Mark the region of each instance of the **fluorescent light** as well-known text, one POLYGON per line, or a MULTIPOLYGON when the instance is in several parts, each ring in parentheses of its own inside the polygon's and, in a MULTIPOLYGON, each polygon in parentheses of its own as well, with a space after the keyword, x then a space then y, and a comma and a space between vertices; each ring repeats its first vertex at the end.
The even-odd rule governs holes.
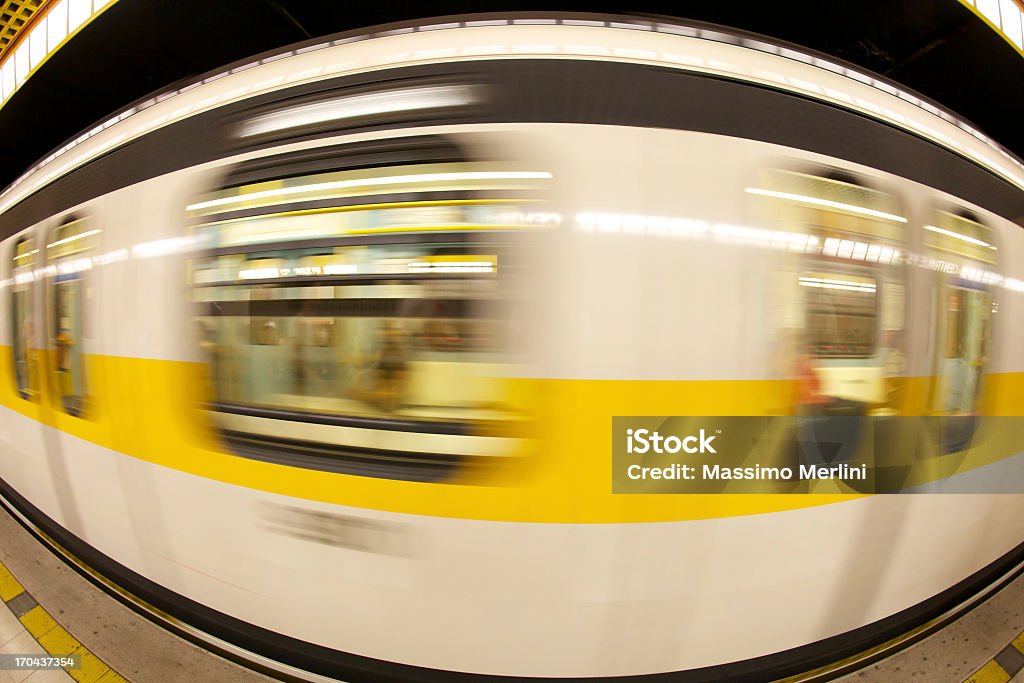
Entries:
POLYGON ((820 206, 848 211, 855 213, 904 223, 908 222, 906 218, 893 214, 855 205, 838 202, 817 197, 796 194, 756 188, 746 188, 745 191, 752 194, 790 200, 820 206))
POLYGON ((1000 26, 1000 21, 999 0, 978 0, 976 7, 983 16, 990 21, 998 29, 1000 26))
MULTIPOLYGON (((378 177, 328 182, 256 192, 187 205, 186 209, 191 211, 270 198, 332 190, 417 183, 472 180, 551 179, 553 174, 546 172, 449 172, 378 177)), ((428 187, 422 191, 431 191, 428 187)))
POLYGON ((46 40, 47 22, 47 17, 43 17, 32 29, 27 39, 29 46, 30 66, 33 70, 44 60, 47 55, 47 44, 46 40))
POLYGON ((131 255, 135 258, 140 258, 161 257, 190 250, 193 246, 200 243, 200 238, 185 236, 158 240, 136 244, 131 246, 131 255))
POLYGON ((832 284, 845 285, 874 288, 874 284, 855 281, 844 280, 829 278, 820 278, 808 276, 800 276, 800 280, 804 281, 826 283, 832 284))
POLYGON ((874 284, 852 281, 842 280, 827 278, 818 278, 806 276, 801 276, 798 280, 799 284, 803 286, 821 288, 849 291, 856 291, 873 293, 877 290, 874 284))
POLYGON ((15 53, 9 58, 14 62, 17 86, 20 86, 28 76, 30 71, 29 62, 29 47, 27 43, 23 41, 15 51, 15 53))
POLYGON ((26 258, 35 254, 38 253, 38 249, 34 249, 26 253, 19 255, 15 257, 15 260, 26 258))
POLYGON ((411 273, 491 273, 495 272, 495 265, 487 261, 475 261, 453 262, 445 261, 443 262, 413 262, 408 264, 408 271, 411 273))
POLYGON ((48 48, 51 52, 57 48, 67 35, 67 3, 63 0, 51 6, 47 13, 48 48))
POLYGON ((269 279, 278 277, 280 271, 276 268, 261 268, 259 269, 253 269, 241 270, 239 273, 239 278, 244 280, 253 279, 269 279))
POLYGON ((92 11, 90 0, 69 0, 68 21, 68 33, 71 34, 90 18, 92 11))
POLYGON ((951 237, 973 244, 995 250, 997 248, 988 243, 978 239, 952 231, 929 225, 925 225, 924 229, 951 237))
POLYGON ((65 238, 56 241, 47 245, 47 248, 51 248, 60 245, 97 234, 101 232, 98 228, 65 238))
POLYGON ((353 264, 326 265, 322 268, 318 266, 311 266, 291 268, 265 268, 247 269, 239 271, 238 278, 242 280, 265 279, 293 276, 297 277, 319 275, 342 275, 353 274, 357 272, 357 266, 353 264))
POLYGON ((409 88, 385 92, 364 94, 308 104, 256 117, 244 124, 238 136, 245 137, 333 121, 398 112, 461 106, 473 103, 477 98, 472 87, 462 85, 409 88))
POLYGON ((58 264, 57 269, 60 274, 74 274, 80 272, 86 271, 91 269, 93 265, 92 260, 88 258, 82 258, 75 260, 61 262, 63 263, 58 264))

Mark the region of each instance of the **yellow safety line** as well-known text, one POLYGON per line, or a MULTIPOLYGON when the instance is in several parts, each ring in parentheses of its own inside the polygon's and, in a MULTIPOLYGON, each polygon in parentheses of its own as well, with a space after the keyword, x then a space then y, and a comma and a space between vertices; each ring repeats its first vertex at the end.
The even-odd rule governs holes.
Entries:
POLYGON ((0 563, 0 597, 5 603, 25 591, 18 581, 13 577, 2 563, 0 563))
MULTIPOLYGON (((47 653, 56 657, 79 654, 81 661, 80 667, 76 669, 68 668, 64 669, 70 676, 81 683, 127 683, 127 680, 91 652, 58 623, 38 603, 33 607, 18 617, 23 626, 39 643, 47 653)), ((4 565, 0 562, 0 596, 5 604, 27 592, 4 565)))
POLYGON ((1024 661, 1024 632, 1021 632, 1004 648, 990 659, 979 669, 969 677, 965 679, 963 683, 1005 683, 1024 668, 1020 666, 1024 661), (1003 659, 1003 663, 1016 670, 1011 671, 1007 670, 997 660, 1002 655, 1008 651, 1011 656, 1003 659))
POLYGON ((994 660, 990 660, 980 669, 964 681, 964 683, 1005 683, 1011 679, 1010 675, 994 660))

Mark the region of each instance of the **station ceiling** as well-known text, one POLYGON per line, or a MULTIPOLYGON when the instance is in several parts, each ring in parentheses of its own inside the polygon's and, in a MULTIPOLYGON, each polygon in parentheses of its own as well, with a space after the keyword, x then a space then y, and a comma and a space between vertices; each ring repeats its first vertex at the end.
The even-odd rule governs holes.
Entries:
POLYGON ((0 0, 0 58, 4 57, 8 48, 13 45, 20 32, 29 25, 33 17, 43 4, 43 0, 0 0))
POLYGON ((607 1, 549 3, 497 2, 490 0, 420 3, 346 3, 299 0, 118 0, 43 64, 0 111, 0 187, 6 186, 32 163, 118 109, 172 85, 237 60, 313 38, 393 22, 485 12, 583 12, 711 22, 771 36, 837 57, 888 77, 946 106, 1018 155, 1024 158, 1024 57, 965 6, 955 0, 865 0, 855 3, 730 3, 639 0, 628 5, 607 1))

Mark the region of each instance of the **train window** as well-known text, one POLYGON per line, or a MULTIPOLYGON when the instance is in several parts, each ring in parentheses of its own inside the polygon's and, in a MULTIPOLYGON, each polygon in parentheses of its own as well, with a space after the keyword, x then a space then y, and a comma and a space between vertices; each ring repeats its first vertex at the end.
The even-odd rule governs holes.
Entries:
POLYGON ((13 256, 12 309, 12 343, 14 372, 17 389, 22 398, 34 400, 37 395, 37 380, 33 348, 34 325, 32 287, 37 250, 33 238, 24 238, 17 242, 13 256))
POLYGON ((208 300, 211 315, 202 318, 201 330, 212 352, 217 402, 285 411, 430 421, 484 419, 500 415, 500 397, 489 374, 497 371, 504 340, 497 311, 501 294, 493 281, 498 270, 498 255, 481 253, 465 243, 447 243, 441 239, 425 243, 370 245, 353 248, 339 247, 310 256, 302 250, 278 252, 276 258, 223 256, 206 262, 204 267, 236 272, 241 285, 227 286, 208 300), (322 275, 336 270, 359 272, 363 277, 322 275))
POLYGON ((806 237, 807 248, 786 256, 784 296, 788 297, 786 334, 795 344, 799 407, 826 412, 885 415, 901 412, 905 391, 905 246, 907 221, 897 198, 842 169, 815 168, 805 172, 775 169, 763 170, 756 186, 747 190, 758 198, 759 213, 777 228, 806 237))
POLYGON ((935 211, 932 222, 924 226, 924 241, 926 246, 937 257, 944 253, 953 257, 984 264, 992 264, 996 262, 997 250, 993 242, 992 231, 980 222, 974 214, 964 209, 957 212, 935 211))
POLYGON ((80 416, 84 414, 87 400, 86 361, 84 342, 86 334, 84 312, 87 295, 86 275, 91 263, 85 255, 93 248, 99 230, 91 229, 86 220, 73 218, 56 228, 53 234, 53 241, 47 245, 47 259, 54 269, 49 271, 51 292, 50 332, 53 355, 54 386, 62 408, 70 415, 80 416))
POLYGON ((944 292, 943 320, 939 323, 943 328, 943 346, 940 363, 940 385, 937 395, 937 408, 941 411, 953 414, 970 413, 974 411, 980 387, 980 375, 987 361, 992 303, 992 298, 989 293, 955 286, 947 286, 944 292))
POLYGON ((937 413, 952 415, 969 415, 977 412, 983 371, 988 361, 994 298, 990 289, 987 268, 996 263, 998 253, 991 230, 972 213, 965 210, 937 211, 933 213, 931 222, 924 226, 923 237, 935 273, 937 302, 935 359, 936 367, 932 404, 937 413))
POLYGON ((810 349, 816 358, 868 358, 875 353, 877 321, 877 284, 875 279, 865 275, 831 271, 827 272, 805 272, 798 277, 799 285, 809 288, 805 296, 807 315, 807 332, 810 349))
POLYGON ((212 395, 211 415, 234 452, 264 458, 284 454, 291 463, 301 455, 332 469, 369 476, 434 480, 476 456, 512 455, 515 438, 494 438, 495 430, 507 436, 528 412, 512 381, 521 362, 514 311, 521 310, 524 282, 523 240, 528 227, 514 221, 527 213, 520 201, 537 201, 539 182, 489 162, 445 162, 338 171, 241 184, 218 191, 189 209, 210 252, 191 264, 194 297, 201 307, 197 331, 209 361, 212 395))

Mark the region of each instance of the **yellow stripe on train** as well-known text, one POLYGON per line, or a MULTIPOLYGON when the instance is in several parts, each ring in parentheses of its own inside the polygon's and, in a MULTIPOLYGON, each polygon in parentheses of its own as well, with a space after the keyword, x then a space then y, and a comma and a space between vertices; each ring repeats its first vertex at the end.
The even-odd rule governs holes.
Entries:
MULTIPOLYGON (((129 456, 190 474, 245 487, 310 500, 399 513, 483 520, 550 523, 610 523, 691 520, 767 513, 835 503, 858 497, 845 494, 797 494, 617 495, 612 493, 610 418, 616 415, 773 415, 793 393, 792 381, 521 380, 535 396, 543 397, 543 418, 535 435, 536 451, 485 474, 446 483, 421 483, 345 475, 274 464, 230 455, 222 445, 202 406, 205 367, 198 363, 94 355, 87 358, 89 380, 93 394, 87 419, 62 413, 45 387, 38 401, 23 400, 14 389, 10 346, 0 350, 0 405, 78 438, 129 456)), ((1008 415, 1024 389, 1024 373, 987 376, 987 414, 1008 415)), ((1020 453, 1016 434, 996 432, 988 450, 973 449, 961 471, 1020 453)), ((923 395, 930 378, 911 378, 911 392, 923 395)))

